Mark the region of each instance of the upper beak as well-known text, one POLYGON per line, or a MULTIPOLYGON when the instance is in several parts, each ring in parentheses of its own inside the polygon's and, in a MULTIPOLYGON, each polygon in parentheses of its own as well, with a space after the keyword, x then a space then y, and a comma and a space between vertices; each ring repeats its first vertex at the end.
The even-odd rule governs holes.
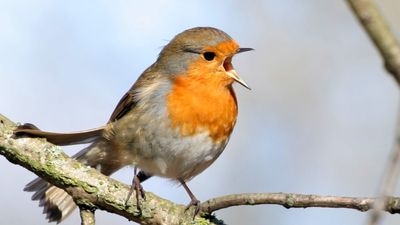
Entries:
POLYGON ((251 89, 246 82, 239 77, 237 73, 234 69, 230 69, 232 70, 227 71, 227 75, 232 78, 237 82, 248 89, 251 90, 251 89))
POLYGON ((239 48, 237 51, 237 53, 240 53, 249 51, 253 51, 255 49, 251 48, 239 48))

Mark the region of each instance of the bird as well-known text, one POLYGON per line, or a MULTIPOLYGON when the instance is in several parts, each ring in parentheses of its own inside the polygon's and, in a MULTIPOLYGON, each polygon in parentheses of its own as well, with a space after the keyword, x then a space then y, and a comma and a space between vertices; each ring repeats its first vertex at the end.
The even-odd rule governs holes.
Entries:
MULTIPOLYGON (((238 83, 246 88, 250 89, 247 83, 239 77, 232 64, 232 59, 236 54, 252 50, 252 48, 241 48, 235 40, 222 30, 211 27, 194 27, 177 34, 168 44, 163 47, 155 63, 146 69, 119 102, 105 125, 93 129, 69 133, 61 133, 44 131, 32 124, 27 123, 18 127, 14 133, 18 136, 24 136, 45 138, 53 144, 62 146, 87 143, 89 146, 72 156, 78 161, 96 169, 107 176, 128 165, 135 168, 131 191, 128 196, 135 190, 137 199, 141 197, 145 199, 145 193, 140 183, 153 176, 170 179, 181 184, 191 199, 188 207, 195 206, 195 216, 200 210, 200 202, 191 191, 186 183, 209 167, 225 149, 237 120, 238 106, 233 84, 238 83)), ((71 196, 61 189, 38 177, 25 186, 24 191, 34 192, 31 200, 39 200, 39 205, 44 207, 43 213, 50 222, 60 222, 70 215, 76 206, 71 196)))

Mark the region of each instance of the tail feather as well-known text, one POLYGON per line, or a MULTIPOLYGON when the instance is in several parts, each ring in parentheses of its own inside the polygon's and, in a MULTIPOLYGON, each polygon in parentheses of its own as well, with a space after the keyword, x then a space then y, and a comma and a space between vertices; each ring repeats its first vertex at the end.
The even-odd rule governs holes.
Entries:
POLYGON ((25 186, 24 191, 35 192, 32 197, 32 200, 39 200, 39 206, 43 208, 43 213, 46 214, 46 218, 50 222, 55 222, 60 223, 64 219, 70 215, 76 207, 76 205, 73 200, 71 196, 63 190, 57 187, 50 184, 44 180, 40 178, 36 178, 25 186))
POLYGON ((59 133, 43 131, 34 125, 29 123, 27 123, 20 126, 19 125, 13 133, 18 136, 25 135, 33 137, 37 137, 46 138, 48 142, 50 142, 56 145, 64 146, 65 145, 86 144, 92 142, 99 137, 100 137, 105 127, 101 127, 88 130, 68 133, 59 133))
POLYGON ((34 200, 40 200, 41 198, 45 193, 47 189, 51 187, 51 185, 50 184, 46 182, 41 182, 43 181, 45 181, 40 178, 38 178, 33 181, 36 181, 35 186, 35 187, 30 186, 26 185, 26 186, 24 189, 24 191, 33 192, 35 192, 34 195, 32 195, 31 199, 34 200))
MULTIPOLYGON (((76 205, 70 195, 61 189, 54 186, 50 186, 47 190, 45 190, 42 196, 39 201, 39 206, 43 207, 43 213, 46 214, 46 218, 50 222, 54 222, 60 223, 64 219, 70 215, 76 207, 76 205)), ((39 182, 44 183, 48 183, 41 179, 39 182)))
MULTIPOLYGON (((41 178, 37 178, 33 180, 27 184, 26 185, 24 188, 24 191, 30 192, 40 189, 45 188, 47 185, 43 183, 37 181, 43 180, 41 178)), ((36 200, 38 199, 34 199, 35 194, 33 197, 32 195, 32 200, 36 200)))

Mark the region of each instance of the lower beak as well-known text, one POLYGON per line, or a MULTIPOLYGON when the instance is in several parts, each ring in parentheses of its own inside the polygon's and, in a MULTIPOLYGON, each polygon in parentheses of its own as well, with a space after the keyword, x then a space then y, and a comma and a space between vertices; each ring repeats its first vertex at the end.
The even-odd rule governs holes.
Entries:
POLYGON ((246 82, 239 77, 237 73, 234 69, 232 69, 226 72, 229 77, 230 77, 243 86, 248 89, 251 90, 251 89, 246 82))

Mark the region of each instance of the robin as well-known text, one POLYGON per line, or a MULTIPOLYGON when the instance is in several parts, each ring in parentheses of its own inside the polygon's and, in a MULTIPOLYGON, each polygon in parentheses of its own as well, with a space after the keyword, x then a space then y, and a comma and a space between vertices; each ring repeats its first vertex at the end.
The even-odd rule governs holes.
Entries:
MULTIPOLYGON (((77 160, 98 170, 105 175, 109 175, 125 166, 133 165, 135 169, 130 195, 135 188, 137 199, 146 195, 140 183, 154 175, 178 181, 184 188, 191 199, 189 206, 196 206, 195 214, 199 213, 200 203, 185 183, 200 173, 213 163, 223 151, 228 141, 236 122, 238 110, 237 102, 232 85, 235 81, 249 89, 245 81, 240 78, 232 66, 232 59, 235 54, 251 50, 251 48, 242 48, 226 33, 218 29, 210 27, 197 27, 184 31, 177 35, 162 49, 156 62, 147 68, 119 102, 106 125, 95 129, 72 133, 56 133, 43 131, 31 124, 22 125, 16 130, 16 134, 44 138, 57 145, 69 145, 87 143, 92 143, 72 157, 77 160), (137 175, 137 168, 141 169, 137 175)), ((26 185, 24 190, 34 192, 32 200, 39 200, 49 221, 62 222, 76 207, 74 201, 66 192, 52 185, 39 177, 26 185)))

